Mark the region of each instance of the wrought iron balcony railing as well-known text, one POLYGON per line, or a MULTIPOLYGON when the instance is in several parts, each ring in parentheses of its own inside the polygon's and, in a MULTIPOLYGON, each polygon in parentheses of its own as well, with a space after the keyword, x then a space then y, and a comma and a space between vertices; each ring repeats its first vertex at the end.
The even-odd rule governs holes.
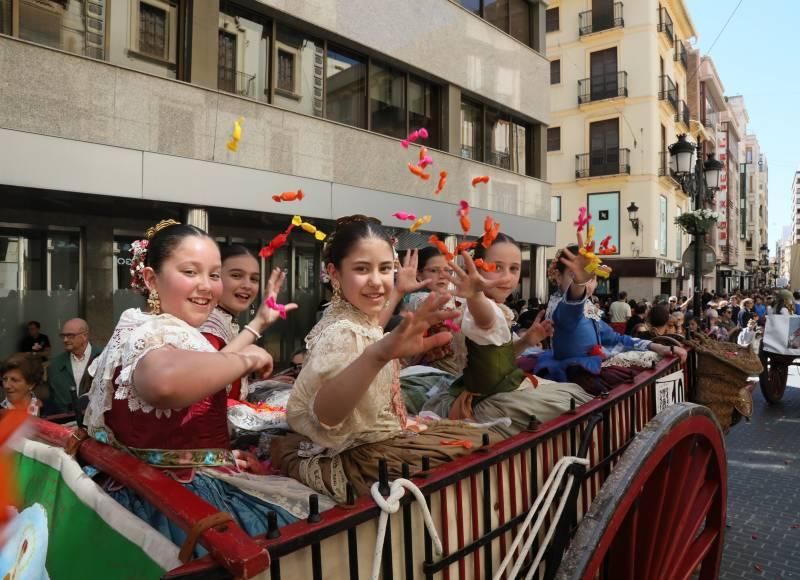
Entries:
POLYGON ((688 69, 688 52, 686 46, 684 42, 679 39, 675 44, 675 51, 674 60, 681 63, 686 71, 688 69))
POLYGON ((659 100, 667 100, 677 112, 678 108, 678 103, 677 88, 673 81, 666 75, 661 75, 659 78, 659 100))
POLYGON ((251 98, 256 98, 256 79, 255 75, 251 75, 228 68, 220 67, 218 70, 218 89, 227 92, 232 93, 251 98))
POLYGON ((666 8, 661 7, 659 10, 659 18, 658 31, 665 34, 671 45, 674 41, 674 24, 666 8))
POLYGON ((624 27, 623 6, 623 2, 615 2, 613 5, 613 11, 609 14, 598 14, 597 11, 590 10, 579 13, 579 35, 582 36, 614 28, 624 27))
POLYGON ((690 122, 690 112, 687 102, 681 99, 675 117, 676 122, 682 122, 688 129, 690 122))
POLYGON ((592 76, 578 81, 578 100, 579 104, 608 99, 628 96, 627 79, 627 71, 618 71, 618 72, 592 76))
POLYGON ((630 175, 630 150, 626 148, 610 148, 608 149, 600 149, 581 154, 576 155, 576 178, 582 178, 615 175, 626 174, 630 175))

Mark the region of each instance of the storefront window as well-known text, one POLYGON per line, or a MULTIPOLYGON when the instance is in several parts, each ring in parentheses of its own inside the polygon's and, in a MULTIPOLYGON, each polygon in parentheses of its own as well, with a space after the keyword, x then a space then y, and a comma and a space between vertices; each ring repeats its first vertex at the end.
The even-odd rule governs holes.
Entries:
POLYGON ((366 59, 329 45, 326 62, 326 118, 355 127, 366 128, 366 112, 365 108, 366 90, 366 59))
POLYGON ((65 321, 79 315, 80 289, 80 234, 76 232, 48 232, 44 231, 0 229, 0 359, 18 350, 19 341, 24 337, 26 321, 37 320, 41 325, 41 332, 49 336, 51 343, 51 356, 63 351, 57 336, 65 321))
POLYGON ((372 131, 399 138, 404 138, 407 134, 405 98, 405 86, 406 74, 379 63, 373 61, 370 66, 370 88, 369 92, 370 106, 370 127, 372 131))
POLYGON ((274 104, 298 113, 323 117, 324 51, 322 42, 285 27, 278 27, 275 45, 274 104))

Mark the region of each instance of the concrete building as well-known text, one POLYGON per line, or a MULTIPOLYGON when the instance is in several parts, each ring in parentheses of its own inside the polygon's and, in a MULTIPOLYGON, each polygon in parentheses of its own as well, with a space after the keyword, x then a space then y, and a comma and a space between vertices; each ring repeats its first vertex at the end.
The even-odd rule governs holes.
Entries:
POLYGON ((631 297, 650 299, 657 294, 674 294, 688 290, 688 282, 682 279, 681 257, 690 240, 674 224, 675 217, 691 208, 691 201, 670 175, 668 148, 682 132, 696 135, 700 129, 696 114, 687 103, 688 40, 697 35, 683 0, 645 0, 629 3, 595 0, 588 7, 584 0, 553 0, 547 14, 547 52, 551 62, 551 126, 548 130, 548 176, 552 184, 553 216, 558 221, 557 238, 559 246, 574 242, 576 232, 572 224, 580 206, 589 207, 599 239, 610 235, 619 252, 605 260, 614 270, 612 277, 597 290, 601 295, 626 290, 631 297), (638 209, 637 220, 630 220, 628 209, 633 202, 638 209))
MULTIPOLYGON (((0 241, 0 356, 15 349, 27 319, 37 319, 53 338, 67 317, 87 317, 96 341, 108 338, 122 309, 142 303, 129 289, 128 248, 144 229, 164 217, 185 220, 206 228, 221 243, 240 242, 255 250, 285 228, 293 214, 300 214, 329 232, 338 216, 360 213, 377 216, 396 229, 401 247, 422 246, 433 231, 452 240, 460 231, 455 210, 462 197, 473 206, 474 235, 489 212, 522 244, 525 259, 522 295, 543 297, 544 247, 555 244, 555 226, 550 220, 550 188, 546 180, 545 130, 549 122, 548 63, 544 55, 545 4, 535 1, 485 2, 357 0, 306 3, 283 0, 0 0, 0 241), (427 127, 436 172, 429 183, 415 178, 406 167, 418 151, 400 148, 400 139, 416 128, 427 127), (414 236, 390 215, 400 209, 434 217, 427 231, 414 236), (276 204, 270 195, 301 188, 306 196, 300 203, 276 204), (244 117, 242 140, 236 153, 225 147, 237 118, 244 117), (439 197, 431 194, 440 170, 449 171, 448 185, 439 197), (489 175, 488 185, 470 186, 475 175, 489 175)), ((319 281, 321 244, 300 233, 261 268, 285 267, 290 275, 285 297, 302 305, 290 321, 271 328, 265 344, 281 360, 302 342, 324 294, 319 281)))

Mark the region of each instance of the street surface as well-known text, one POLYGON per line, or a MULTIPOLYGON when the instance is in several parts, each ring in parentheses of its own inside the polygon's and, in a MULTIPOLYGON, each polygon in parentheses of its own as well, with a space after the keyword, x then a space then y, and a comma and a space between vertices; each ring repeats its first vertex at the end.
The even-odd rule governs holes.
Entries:
POLYGON ((800 578, 800 376, 796 368, 790 367, 789 382, 782 404, 769 408, 757 386, 754 392, 754 413, 750 423, 740 423, 734 427, 726 438, 728 461, 728 528, 719 579, 728 580, 747 578, 800 578))

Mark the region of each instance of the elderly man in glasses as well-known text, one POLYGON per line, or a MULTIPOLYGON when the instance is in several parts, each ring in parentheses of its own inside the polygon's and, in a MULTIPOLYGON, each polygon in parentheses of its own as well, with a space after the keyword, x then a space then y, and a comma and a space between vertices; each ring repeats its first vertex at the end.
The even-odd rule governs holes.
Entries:
POLYGON ((74 408, 80 396, 87 394, 91 383, 91 377, 86 373, 90 363, 101 353, 102 349, 91 344, 88 325, 84 319, 76 318, 66 321, 63 327, 60 336, 63 342, 64 352, 53 358, 48 368, 48 384, 51 402, 58 412, 64 413, 82 410, 83 405, 78 405, 79 409, 74 408))

